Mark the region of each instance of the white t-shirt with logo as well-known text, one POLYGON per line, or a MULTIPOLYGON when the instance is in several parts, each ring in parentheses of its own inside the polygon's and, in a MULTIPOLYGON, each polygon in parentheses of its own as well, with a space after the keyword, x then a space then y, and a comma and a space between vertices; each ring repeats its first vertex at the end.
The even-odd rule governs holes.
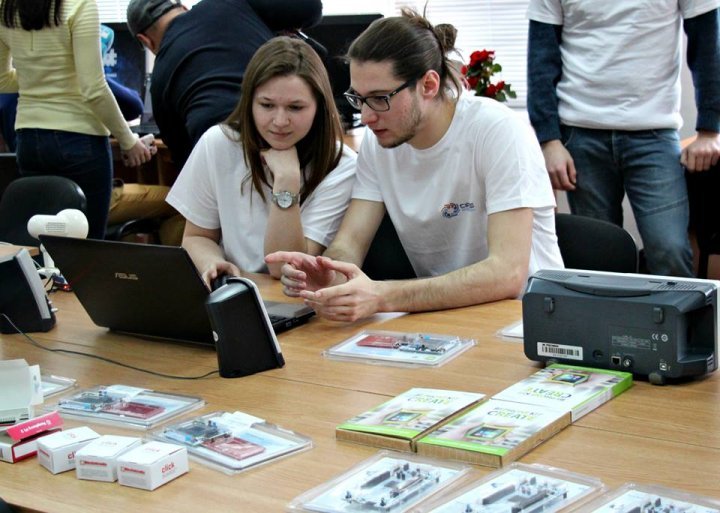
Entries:
POLYGON ((451 125, 442 139, 431 148, 418 150, 407 144, 391 149, 381 148, 373 134, 368 131, 360 148, 353 198, 383 202, 398 232, 399 237, 418 276, 440 275, 484 260, 488 255, 487 231, 488 215, 522 207, 532 208, 534 213, 529 273, 545 268, 564 268, 555 233, 554 216, 555 201, 540 148, 529 124, 505 106, 493 100, 463 94, 459 100, 451 125))
MULTIPOLYGON (((196 145, 168 195, 166 201, 192 223, 206 229, 222 229, 222 245, 227 259, 242 270, 250 272, 268 272, 264 259, 264 241, 271 204, 271 189, 264 186, 265 203, 249 181, 244 181, 249 172, 241 145, 227 137, 220 126, 216 125, 208 130, 201 138, 196 145)), ((326 247, 333 240, 348 206, 354 181, 356 154, 346 147, 338 165, 316 188, 310 197, 305 199, 300 208, 304 236, 326 247)))
POLYGON ((558 109, 561 122, 568 125, 587 128, 639 130, 643 129, 680 128, 682 121, 680 113, 681 26, 683 18, 692 18, 718 8, 720 0, 531 0, 528 9, 528 19, 554 25, 562 25, 562 41, 561 45, 562 75, 557 87, 558 109))

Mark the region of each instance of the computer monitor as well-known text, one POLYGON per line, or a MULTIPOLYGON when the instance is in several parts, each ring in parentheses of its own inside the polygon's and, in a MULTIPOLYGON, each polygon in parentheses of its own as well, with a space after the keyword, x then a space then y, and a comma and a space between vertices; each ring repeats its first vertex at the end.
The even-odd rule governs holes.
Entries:
POLYGON ((146 54, 145 50, 129 31, 126 23, 113 22, 102 24, 114 30, 114 39, 104 56, 103 63, 106 75, 124 86, 137 91, 141 98, 144 98, 146 75, 146 54))
POLYGON ((324 16, 319 24, 303 31, 307 35, 321 44, 328 51, 325 61, 333 91, 334 99, 340 113, 345 129, 351 128, 359 124, 356 110, 350 106, 343 94, 350 86, 349 64, 345 61, 344 57, 352 41, 356 38, 375 20, 381 18, 383 14, 355 14, 351 15, 330 15, 324 16))

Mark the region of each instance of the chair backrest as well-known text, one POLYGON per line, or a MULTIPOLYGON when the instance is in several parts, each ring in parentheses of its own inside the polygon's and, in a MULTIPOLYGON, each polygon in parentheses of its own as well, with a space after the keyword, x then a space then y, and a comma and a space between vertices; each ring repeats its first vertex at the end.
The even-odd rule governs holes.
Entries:
POLYGON ((702 278, 708 278, 709 255, 720 253, 720 204, 717 200, 717 194, 720 189, 720 165, 719 163, 706 172, 687 173, 687 180, 690 214, 690 231, 694 233, 699 251, 699 259, 697 277, 702 278))
POLYGON ((560 251, 567 268, 601 271, 633 273, 638 271, 638 263, 639 255, 636 243, 631 235, 621 227, 608 222, 583 216, 559 213, 555 217, 556 230, 560 251))
POLYGON ((17 165, 15 153, 0 153, 0 199, 10 182, 20 177, 17 165))
POLYGON ((389 216, 385 214, 372 242, 361 269, 373 280, 408 279, 417 277, 413 268, 400 241, 395 228, 389 216))
POLYGON ((27 227, 27 222, 34 215, 40 214, 53 215, 64 209, 73 208, 86 212, 86 198, 80 187, 72 180, 58 176, 46 175, 48 176, 32 176, 19 178, 11 182, 6 189, 0 200, 0 241, 18 245, 35 246, 39 245, 39 241, 28 234, 27 227))

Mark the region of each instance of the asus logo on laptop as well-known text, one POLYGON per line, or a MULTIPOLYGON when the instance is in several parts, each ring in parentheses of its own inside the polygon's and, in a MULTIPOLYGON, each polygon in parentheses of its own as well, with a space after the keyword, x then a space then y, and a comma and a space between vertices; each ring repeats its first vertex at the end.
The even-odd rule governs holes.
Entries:
POLYGON ((117 272, 113 274, 115 278, 125 280, 139 280, 139 277, 134 273, 129 273, 117 272))

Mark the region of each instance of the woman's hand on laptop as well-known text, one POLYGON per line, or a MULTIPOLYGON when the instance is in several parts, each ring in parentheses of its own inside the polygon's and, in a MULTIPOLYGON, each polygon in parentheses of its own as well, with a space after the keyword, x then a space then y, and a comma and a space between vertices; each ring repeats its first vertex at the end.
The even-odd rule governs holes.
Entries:
POLYGON ((209 290, 212 290, 212 282, 219 276, 225 274, 232 276, 240 276, 241 272, 239 268, 233 264, 227 261, 219 261, 209 265, 202 273, 202 278, 209 290))

